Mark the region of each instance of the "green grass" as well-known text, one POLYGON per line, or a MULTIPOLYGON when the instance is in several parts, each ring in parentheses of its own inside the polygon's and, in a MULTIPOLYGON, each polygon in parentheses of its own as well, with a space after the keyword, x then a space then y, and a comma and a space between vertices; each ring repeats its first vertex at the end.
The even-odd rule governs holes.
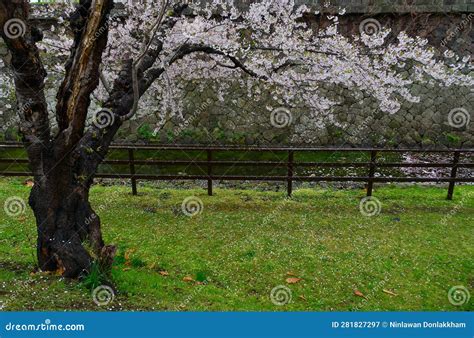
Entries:
MULTIPOLYGON (((95 186, 91 192, 92 203, 102 220, 105 241, 119 246, 112 275, 116 294, 115 300, 105 308, 96 306, 85 284, 42 273, 31 273, 35 268, 35 232, 34 219, 29 208, 22 216, 10 217, 0 208, 0 308, 7 310, 212 310, 301 311, 456 310, 474 310, 473 300, 461 306, 453 306, 447 299, 448 290, 453 286, 464 285, 474 297, 474 186, 456 187, 454 201, 445 200, 446 188, 419 186, 403 187, 389 186, 375 190, 375 196, 382 202, 381 214, 371 217, 361 215, 358 202, 365 195, 363 190, 299 189, 289 201, 282 193, 217 189, 214 197, 208 197, 203 190, 168 190, 145 186, 141 187, 139 196, 131 196, 129 187, 109 186, 95 186), (185 216, 181 210, 182 200, 193 195, 199 197, 205 205, 202 213, 193 217, 185 216), (292 302, 282 306, 274 305, 270 299, 270 290, 279 285, 286 285, 292 292, 292 302), (285 280, 293 275, 303 279, 295 284, 288 284, 285 280), (182 281, 186 275, 201 283, 182 281), (363 293, 366 299, 354 295, 355 288, 363 293), (397 296, 386 294, 383 289, 395 292, 397 296), (164 277, 159 271, 165 271, 170 274, 164 277)), ((26 201, 29 189, 16 179, 0 179, 0 201, 2 205, 8 197, 19 196, 26 201)))

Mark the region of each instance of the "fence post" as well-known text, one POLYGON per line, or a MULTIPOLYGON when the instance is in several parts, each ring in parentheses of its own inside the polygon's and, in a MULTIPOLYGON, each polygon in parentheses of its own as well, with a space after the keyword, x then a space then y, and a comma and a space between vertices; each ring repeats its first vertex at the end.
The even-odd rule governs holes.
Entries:
MULTIPOLYGON (((450 177, 454 179, 456 178, 459 161, 460 157, 460 153, 459 151, 455 151, 454 153, 453 164, 451 171, 451 175, 450 177)), ((456 182, 452 181, 449 184, 447 198, 447 200, 452 200, 454 191, 455 183, 456 182)))
POLYGON ((137 184, 135 176, 135 171, 134 156, 134 152, 133 148, 128 150, 129 160, 130 171, 131 177, 132 189, 132 193, 133 195, 137 195, 137 184))
POLYGON ((373 188, 373 179, 375 175, 377 151, 373 150, 371 152, 371 156, 369 170, 369 177, 367 189, 367 196, 372 196, 373 188))
POLYGON ((213 182, 211 178, 212 174, 212 152, 209 148, 207 151, 207 166, 208 180, 207 184, 208 186, 207 191, 208 189, 208 195, 211 196, 213 195, 213 182))
POLYGON ((292 193, 293 184, 293 173, 294 165, 293 167, 294 157, 294 151, 290 150, 288 153, 288 164, 287 177, 288 175, 287 182, 287 191, 288 197, 291 197, 292 193))

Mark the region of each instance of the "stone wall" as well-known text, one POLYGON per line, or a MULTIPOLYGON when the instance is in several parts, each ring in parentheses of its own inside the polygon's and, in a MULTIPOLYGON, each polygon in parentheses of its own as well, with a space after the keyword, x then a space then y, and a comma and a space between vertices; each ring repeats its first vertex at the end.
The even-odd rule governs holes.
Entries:
MULTIPOLYGON (((277 128, 272 123, 267 106, 277 107, 278 103, 269 91, 256 95, 257 88, 250 90, 240 82, 230 80, 231 94, 223 99, 202 80, 183 84, 183 94, 184 118, 172 118, 158 130, 155 129, 160 119, 151 112, 141 112, 141 117, 127 123, 118 135, 118 140, 135 141, 140 140, 167 143, 218 143, 263 144, 361 145, 374 146, 455 146, 474 147, 474 88, 458 87, 443 88, 424 84, 413 84, 412 92, 422 98, 419 103, 404 102, 400 111, 393 115, 381 112, 373 99, 359 92, 357 98, 345 88, 322 85, 322 91, 327 97, 341 102, 333 111, 334 118, 326 121, 323 128, 313 129, 308 121, 307 108, 303 106, 289 108, 291 123, 283 128, 277 128), (448 122, 451 115, 464 119, 457 125, 448 122), (197 91, 198 86, 205 90, 197 91)), ((392 39, 403 29, 410 34, 424 37, 442 53, 447 47, 462 56, 474 54, 474 31, 472 27, 474 20, 474 0, 398 0, 388 1, 366 0, 331 0, 328 7, 320 6, 327 1, 298 0, 319 9, 324 13, 339 12, 342 7, 346 8, 346 13, 340 17, 340 29, 345 35, 357 34, 361 21, 369 17, 377 19, 381 24, 392 28, 392 39)), ((14 115, 12 97, 0 98, 0 125, 9 138, 14 137, 13 127, 6 128, 14 115)), ((327 25, 328 21, 325 15, 320 14, 309 18, 311 24, 316 30, 327 25)), ((251 1, 242 0, 240 4, 244 9, 251 1)), ((38 20, 50 24, 50 18, 38 20)))
MULTIPOLYGON (((250 95, 247 87, 237 82, 232 85, 231 95, 220 101, 216 92, 204 83, 200 85, 206 88, 202 93, 195 90, 200 83, 189 83, 185 85, 183 97, 185 109, 184 119, 173 119, 160 129, 155 138, 152 132, 159 118, 152 115, 129 123, 120 136, 132 142, 140 139, 171 143, 210 143, 284 144, 340 145, 369 146, 453 146, 470 147, 474 146, 474 88, 462 87, 439 87, 426 84, 414 84, 411 89, 413 94, 421 98, 419 103, 404 102, 400 110, 392 116, 379 110, 377 101, 359 92, 359 99, 355 99, 348 89, 329 86, 322 84, 322 93, 330 99, 343 102, 333 109, 334 119, 326 121, 323 129, 312 129, 307 113, 308 109, 303 106, 290 108, 291 124, 284 128, 275 128, 271 122, 271 112, 266 109, 267 106, 278 107, 270 92, 263 95, 250 95), (450 114, 467 122, 454 125, 449 123, 450 114), (196 108, 200 111, 199 116, 195 114, 196 108)), ((369 17, 378 19, 382 26, 391 27, 392 31, 390 38, 395 38, 401 30, 405 30, 409 33, 427 38, 430 44, 438 49, 440 54, 448 48, 462 56, 474 55, 474 31, 472 27, 474 15, 467 13, 433 14, 424 13, 415 15, 409 14, 379 13, 369 17)), ((349 35, 358 33, 360 22, 369 16, 354 14, 346 14, 340 18, 340 29, 343 34, 349 35)), ((323 16, 317 16, 310 20, 315 29, 327 26, 328 20, 323 16)))
POLYGON ((457 146, 472 147, 474 143, 474 124, 471 113, 474 106, 474 93, 467 88, 445 88, 433 86, 415 85, 412 89, 413 93, 421 97, 420 103, 404 102, 400 111, 392 115, 382 112, 378 108, 378 102, 360 92, 357 99, 348 89, 322 85, 321 92, 330 99, 342 102, 332 110, 333 118, 326 121, 323 128, 313 127, 307 113, 308 109, 304 106, 287 108, 292 122, 281 129, 271 121, 271 113, 265 106, 279 107, 270 93, 259 95, 259 100, 255 100, 253 95, 249 95, 247 88, 234 83, 231 91, 232 95, 219 100, 216 93, 208 87, 202 93, 195 90, 198 85, 189 83, 185 88, 185 110, 184 119, 178 118, 171 119, 154 134, 155 126, 160 117, 148 114, 144 117, 126 124, 119 135, 120 139, 131 141, 143 140, 165 143, 209 143, 268 144, 303 144, 322 145, 381 146, 393 147, 400 146, 457 146), (461 120, 459 128, 450 124, 449 114, 456 114, 461 120), (471 122, 462 122, 469 118, 471 122))

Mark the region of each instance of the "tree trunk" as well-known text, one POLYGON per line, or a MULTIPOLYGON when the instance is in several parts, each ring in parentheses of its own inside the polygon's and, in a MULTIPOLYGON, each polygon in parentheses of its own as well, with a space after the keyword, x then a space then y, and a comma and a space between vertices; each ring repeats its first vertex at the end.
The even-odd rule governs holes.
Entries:
MULTIPOLYGON (((115 251, 113 246, 104 246, 100 229, 100 220, 92 209, 88 200, 93 177, 114 134, 107 134, 107 140, 93 148, 97 153, 91 152, 81 141, 84 135, 91 97, 99 82, 102 54, 107 44, 109 14, 113 6, 113 0, 81 0, 69 19, 74 38, 69 59, 65 64, 66 74, 57 93, 56 118, 58 130, 55 136, 51 135, 48 106, 44 92, 46 73, 36 43, 42 39, 42 33, 30 25, 29 0, 0 0, 0 37, 6 44, 11 56, 10 66, 14 75, 15 88, 21 132, 35 181, 29 201, 36 218, 38 234, 37 249, 39 267, 46 271, 55 271, 66 277, 78 277, 89 272, 93 262, 98 261, 103 270, 110 267, 115 251), (8 27, 14 27, 22 32, 17 36, 8 33, 8 27)), ((116 100, 123 95, 115 95, 116 100)), ((112 127, 118 129, 118 123, 112 127)))
POLYGON ((38 236, 37 243, 37 255, 40 269, 44 271, 54 271, 66 277, 73 278, 84 276, 89 272, 93 261, 97 260, 103 269, 110 268, 116 248, 104 246, 101 234, 99 217, 94 212, 89 202, 89 192, 90 182, 82 183, 71 173, 71 168, 60 166, 52 170, 46 178, 36 182, 31 192, 29 202, 36 219, 38 236))

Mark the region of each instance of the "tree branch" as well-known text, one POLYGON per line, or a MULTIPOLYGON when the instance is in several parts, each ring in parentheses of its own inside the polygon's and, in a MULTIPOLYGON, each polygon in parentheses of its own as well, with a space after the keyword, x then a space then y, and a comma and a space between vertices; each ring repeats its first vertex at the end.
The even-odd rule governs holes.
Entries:
POLYGON ((65 139, 66 149, 75 144, 82 137, 90 101, 90 95, 98 85, 100 76, 99 68, 102 58, 102 53, 107 43, 108 30, 107 17, 113 5, 113 0, 82 0, 70 19, 75 36, 70 58, 66 65, 66 75, 58 92, 57 99, 56 114, 61 135, 60 139, 65 139))
POLYGON ((41 61, 35 42, 39 41, 43 37, 39 31, 28 24, 29 4, 26 0, 19 1, 0 0, 0 35, 3 39, 11 55, 9 64, 13 72, 20 123, 20 130, 26 146, 34 174, 37 178, 42 175, 41 158, 42 151, 46 148, 50 140, 50 132, 47 105, 44 93, 44 80, 46 76, 46 72, 41 61))
MULTIPOLYGON (((118 75, 113 84, 111 92, 108 98, 104 104, 104 107, 112 112, 114 122, 105 126, 99 127, 95 125, 90 126, 90 127, 77 146, 75 150, 78 158, 81 175, 88 177, 92 177, 107 152, 115 134, 123 122, 121 117, 128 115, 133 108, 135 95, 133 90, 132 69, 133 60, 129 59, 123 61, 123 65, 118 75), (92 153, 88 150, 94 149, 92 153)), ((154 70, 150 69, 153 65, 162 51, 163 43, 158 38, 152 39, 155 47, 147 49, 136 69, 138 88, 138 98, 144 94, 154 80, 159 77, 163 71, 162 69, 154 70), (148 74, 152 75, 153 81, 146 81, 150 77, 148 74)), ((173 7, 173 13, 164 19, 158 29, 161 34, 172 29, 187 6, 186 4, 178 4, 173 7)))
POLYGON ((146 34, 144 40, 142 44, 142 49, 137 59, 133 61, 132 66, 133 95, 133 104, 132 108, 129 113, 120 117, 122 122, 127 120, 134 116, 138 108, 138 103, 140 96, 139 91, 138 76, 138 72, 137 68, 139 68, 144 58, 150 50, 150 48, 161 25, 166 11, 169 5, 169 0, 162 0, 161 5, 160 12, 157 19, 151 28, 149 33, 146 34))
POLYGON ((209 54, 221 55, 226 57, 233 62, 236 68, 240 69, 245 73, 249 75, 261 79, 266 80, 269 78, 264 75, 260 75, 252 71, 252 70, 245 66, 245 64, 236 57, 228 54, 213 47, 204 45, 194 44, 185 44, 180 47, 178 51, 168 62, 169 65, 173 64, 173 63, 187 55, 197 52, 203 52, 209 54))

